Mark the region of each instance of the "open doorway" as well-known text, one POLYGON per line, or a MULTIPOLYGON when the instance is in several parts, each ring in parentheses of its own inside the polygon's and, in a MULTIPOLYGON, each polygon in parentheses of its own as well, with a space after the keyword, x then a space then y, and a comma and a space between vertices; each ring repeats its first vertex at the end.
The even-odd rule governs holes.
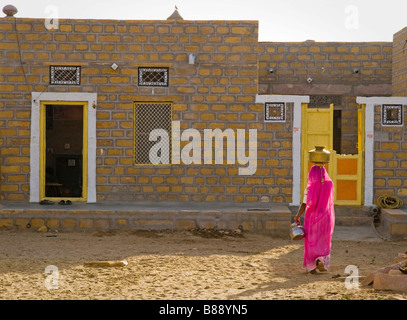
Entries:
POLYGON ((358 153, 354 154, 340 154, 341 137, 334 137, 340 129, 341 112, 334 112, 334 106, 332 103, 329 108, 309 108, 305 105, 302 110, 302 156, 302 161, 301 195, 306 187, 308 172, 313 164, 308 161, 308 152, 318 146, 324 146, 327 150, 331 152, 330 161, 324 165, 335 186, 335 204, 340 205, 361 205, 363 202, 363 181, 364 163, 363 156, 364 145, 363 141, 364 133, 364 109, 358 109, 358 153))
POLYGON ((87 153, 87 123, 86 119, 87 113, 87 108, 83 102, 65 102, 63 103, 51 102, 41 104, 41 118, 42 122, 41 131, 41 171, 40 176, 41 182, 40 199, 86 201, 87 153))

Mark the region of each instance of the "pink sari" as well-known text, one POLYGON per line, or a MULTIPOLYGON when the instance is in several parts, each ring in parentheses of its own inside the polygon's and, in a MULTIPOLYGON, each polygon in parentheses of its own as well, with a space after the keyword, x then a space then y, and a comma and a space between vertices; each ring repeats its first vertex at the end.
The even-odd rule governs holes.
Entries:
POLYGON ((335 222, 334 203, 334 190, 333 183, 323 166, 313 166, 309 173, 307 189, 307 196, 305 213, 304 218, 304 227, 306 235, 304 239, 304 258, 303 267, 310 271, 315 269, 318 258, 324 265, 325 269, 328 269, 330 262, 331 240, 335 222))

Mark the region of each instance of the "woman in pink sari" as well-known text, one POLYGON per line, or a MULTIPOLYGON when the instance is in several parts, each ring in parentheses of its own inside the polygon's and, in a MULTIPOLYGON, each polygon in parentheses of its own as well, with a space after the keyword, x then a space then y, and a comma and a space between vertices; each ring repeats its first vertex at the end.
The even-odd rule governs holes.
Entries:
POLYGON ((305 210, 304 221, 305 236, 304 241, 304 256, 303 267, 312 273, 316 273, 316 267, 320 271, 327 271, 330 263, 331 240, 335 223, 334 204, 334 190, 333 183, 325 169, 322 165, 314 165, 309 172, 307 188, 305 192, 304 200, 298 211, 295 220, 299 222, 301 215, 305 210))

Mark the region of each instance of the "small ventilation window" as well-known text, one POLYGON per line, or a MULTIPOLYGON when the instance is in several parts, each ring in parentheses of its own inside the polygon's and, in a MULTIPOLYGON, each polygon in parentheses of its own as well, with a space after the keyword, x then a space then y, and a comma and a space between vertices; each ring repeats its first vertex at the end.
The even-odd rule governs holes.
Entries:
POLYGON ((168 68, 146 67, 139 67, 138 70, 138 85, 141 86, 168 86, 169 78, 169 70, 168 68))
POLYGON ((81 67, 79 66, 50 66, 50 84, 53 85, 80 85, 81 73, 81 67))
POLYGON ((267 103, 266 101, 265 106, 265 113, 264 111, 265 116, 264 120, 267 122, 274 121, 285 121, 285 103, 267 103))
POLYGON ((335 106, 341 106, 342 104, 342 96, 334 95, 311 95, 310 98, 308 105, 308 108, 330 108, 331 103, 335 106))
POLYGON ((403 124, 402 117, 403 119, 402 110, 402 105, 382 105, 382 125, 401 125, 403 124))

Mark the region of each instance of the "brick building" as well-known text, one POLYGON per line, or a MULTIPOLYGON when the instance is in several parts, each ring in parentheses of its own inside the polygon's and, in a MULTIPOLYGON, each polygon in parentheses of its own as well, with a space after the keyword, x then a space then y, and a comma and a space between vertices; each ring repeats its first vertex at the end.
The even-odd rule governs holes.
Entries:
POLYGON ((6 17, 0 19, 0 175, 1 179, 0 196, 2 200, 29 202, 66 199, 90 202, 127 201, 170 201, 298 204, 304 179, 303 143, 304 113, 309 109, 328 109, 333 103, 331 135, 333 139, 331 148, 339 154, 359 154, 362 166, 356 175, 363 176, 357 188, 362 194, 358 204, 371 205, 376 197, 385 193, 407 198, 406 97, 407 79, 405 75, 406 56, 403 52, 407 29, 394 34, 394 43, 320 43, 316 42, 288 43, 258 42, 258 21, 187 21, 176 15, 160 21, 60 20, 58 29, 47 29, 42 19, 6 17), (250 156, 250 137, 255 138, 255 167, 250 156), (215 141, 217 132, 226 138, 215 141), (363 133, 357 126, 362 121, 363 133), (224 146, 215 146, 222 140, 224 146))

